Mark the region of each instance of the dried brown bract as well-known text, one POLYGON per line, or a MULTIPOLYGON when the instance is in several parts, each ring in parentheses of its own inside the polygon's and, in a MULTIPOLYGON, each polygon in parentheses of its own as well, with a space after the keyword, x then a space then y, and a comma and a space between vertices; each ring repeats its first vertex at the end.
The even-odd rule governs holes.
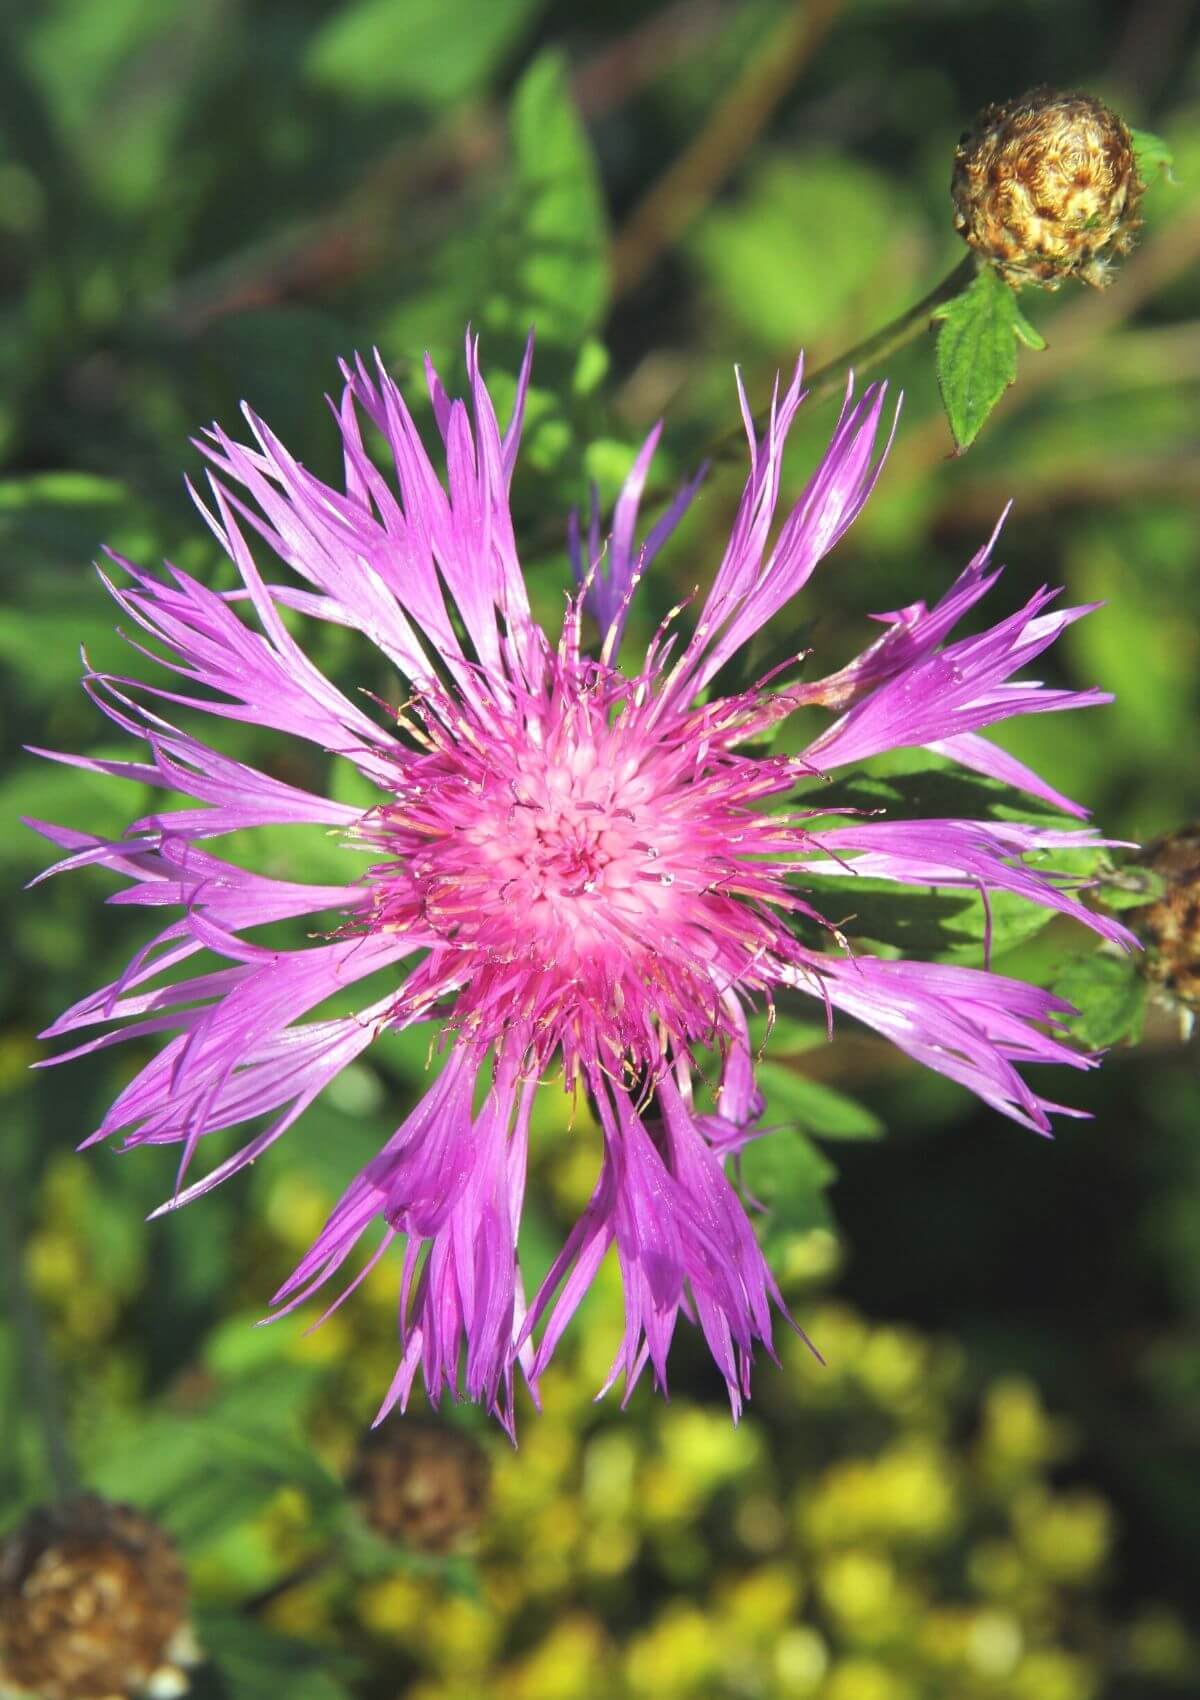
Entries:
POLYGON ((154 1523, 130 1508, 89 1496, 63 1504, 39 1508, 0 1546, 0 1693, 29 1694, 43 1700, 124 1700, 137 1695, 178 1696, 188 1685, 180 1665, 196 1660, 188 1623, 188 1585, 172 1542, 154 1523))
POLYGON ((1200 1008, 1200 822, 1167 835, 1149 845, 1137 860, 1137 865, 1149 869, 1164 884, 1162 895, 1143 906, 1129 910, 1124 917, 1146 947, 1143 969, 1148 980, 1161 990, 1167 1000, 1190 1017, 1200 1008))
POLYGON ((1140 222, 1138 209, 1146 185, 1139 179, 1130 132, 1120 116, 1091 96, 1037 88, 1015 100, 984 108, 957 147, 951 185, 956 226, 967 243, 1014 287, 1027 283, 1054 290, 1069 276, 1101 289, 1111 280, 1111 260, 1130 251, 1140 222))
POLYGON ((491 1469, 485 1450, 463 1430, 409 1419, 373 1431, 362 1444, 351 1479, 351 1488, 369 1525, 383 1537, 428 1553, 447 1553, 461 1546, 477 1531, 487 1508, 491 1469))

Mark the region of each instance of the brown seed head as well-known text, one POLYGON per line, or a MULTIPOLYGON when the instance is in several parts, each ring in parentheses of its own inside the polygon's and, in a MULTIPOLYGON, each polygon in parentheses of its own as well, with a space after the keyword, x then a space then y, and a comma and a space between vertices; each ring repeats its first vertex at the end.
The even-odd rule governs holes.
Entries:
POLYGON ((362 1443, 351 1477, 351 1489, 368 1524, 384 1538, 430 1553, 447 1553, 463 1545, 478 1529, 487 1508, 490 1478, 490 1461, 481 1446, 462 1430, 407 1418, 371 1432, 362 1443))
POLYGON ((951 186, 955 225, 967 243, 1014 287, 1029 283, 1056 290, 1067 276, 1100 288, 1108 284, 1110 259, 1130 251, 1140 222, 1138 207, 1146 185, 1139 179, 1129 130, 1119 116, 1093 97, 1038 88, 1011 102, 985 107, 957 146, 951 186))
POLYGON ((1161 896, 1141 907, 1130 909, 1124 917, 1146 947, 1143 968, 1147 978, 1164 992, 1168 1000, 1188 1010, 1200 1010, 1200 822, 1152 842, 1136 860, 1136 865, 1149 869, 1165 886, 1161 896))
POLYGON ((191 1661, 187 1581, 171 1541, 159 1528, 134 1510, 90 1496, 36 1511, 0 1547, 0 1692, 36 1695, 41 1700, 120 1700, 150 1691, 164 1695, 181 1693, 187 1683, 174 1660, 191 1661))

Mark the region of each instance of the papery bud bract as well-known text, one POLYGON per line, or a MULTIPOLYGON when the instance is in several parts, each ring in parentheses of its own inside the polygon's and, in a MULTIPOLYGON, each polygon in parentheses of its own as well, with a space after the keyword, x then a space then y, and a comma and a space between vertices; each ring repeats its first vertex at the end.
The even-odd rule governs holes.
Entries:
POLYGON ((37 1696, 42 1700, 119 1700, 136 1695, 169 1697, 183 1693, 188 1684, 180 1666, 196 1662, 197 1654, 188 1624, 188 1585, 172 1542, 159 1527, 134 1509, 87 1496, 66 1503, 37 1509, 0 1545, 0 1693, 37 1696))
POLYGON ((1183 1012, 1186 1030, 1190 1032, 1196 1010, 1200 1010, 1200 822, 1155 840, 1135 861, 1158 877, 1164 888, 1161 895, 1144 905, 1127 911, 1125 918, 1146 948, 1141 961, 1146 978, 1161 991, 1166 1001, 1183 1012))
POLYGON ((1110 261, 1130 250, 1140 221, 1138 209, 1145 187, 1138 174, 1130 130, 1116 113, 1092 96, 1037 88, 1014 100, 984 108, 957 147, 951 185, 956 229, 981 258, 994 264, 1008 283, 1057 289, 1065 278, 1074 277, 1097 288, 1110 282, 1110 261))
POLYGON ((478 1529, 487 1508, 490 1484, 490 1462, 484 1449, 465 1431, 448 1425, 409 1419, 404 1424, 392 1423, 371 1431, 360 1447, 351 1478, 351 1489, 365 1520, 377 1534, 402 1545, 430 1553, 446 1553, 460 1548, 478 1529))

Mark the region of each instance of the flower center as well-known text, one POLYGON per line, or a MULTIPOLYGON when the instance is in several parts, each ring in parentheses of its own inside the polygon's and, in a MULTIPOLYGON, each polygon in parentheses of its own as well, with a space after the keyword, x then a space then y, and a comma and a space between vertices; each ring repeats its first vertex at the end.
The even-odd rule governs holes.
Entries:
POLYGON ((696 860, 678 827, 671 825, 669 799, 634 760, 612 761, 612 752, 588 740, 551 754, 527 745, 518 772, 492 773, 476 787, 471 809, 464 809, 453 830, 432 839, 412 870, 425 884, 425 914, 439 931, 452 924, 461 939, 489 945, 507 957, 536 957, 545 969, 574 972, 603 945, 654 949, 647 927, 663 920, 670 906, 669 890, 696 860), (469 896, 471 915, 463 913, 469 896))
POLYGON ((390 857, 374 869, 374 925, 424 934, 435 943, 431 964, 417 989, 426 1003, 453 989, 456 1027, 495 1040, 503 1030, 518 1029, 522 1044, 541 1054, 561 1044, 568 1069, 579 1047, 640 1066, 660 1064, 663 1034, 683 1044, 710 1040, 725 989, 746 977, 762 982, 764 957, 780 947, 780 928, 764 907, 780 900, 777 826, 748 806, 763 790, 757 770, 722 751, 703 725, 683 739, 663 740, 629 698, 628 682, 614 680, 608 697, 601 688, 539 702, 523 720, 485 726, 475 718, 427 722, 428 746, 404 764, 392 801, 364 822, 361 831, 390 857))

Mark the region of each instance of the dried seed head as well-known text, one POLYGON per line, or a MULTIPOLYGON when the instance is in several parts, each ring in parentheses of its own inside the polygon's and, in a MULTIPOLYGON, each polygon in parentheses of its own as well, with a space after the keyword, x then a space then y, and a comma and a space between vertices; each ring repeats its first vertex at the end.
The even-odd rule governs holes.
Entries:
POLYGON ((384 1538, 430 1553, 446 1553, 459 1547, 477 1531, 487 1507, 491 1465, 482 1447, 463 1430, 407 1419, 370 1432, 360 1448, 351 1479, 351 1489, 368 1524, 384 1538))
POLYGON ((1152 842, 1136 860, 1136 865, 1147 869, 1162 883, 1162 894, 1146 904, 1128 911, 1124 917, 1146 947, 1143 967, 1145 975, 1165 996, 1166 1000, 1189 1015, 1200 1008, 1200 822, 1152 842))
POLYGON ((196 1653, 187 1622, 188 1592, 185 1576, 170 1539, 137 1511, 90 1496, 36 1511, 0 1546, 0 1693, 36 1695, 41 1700, 123 1700, 136 1695, 167 1697, 182 1693, 188 1684, 179 1665, 195 1662, 196 1653))
POLYGON ((957 147, 951 185, 955 225, 966 242, 1013 286, 1029 283, 1056 290, 1065 277, 1077 277, 1096 288, 1107 285, 1111 259, 1130 250, 1140 221, 1138 207, 1146 185, 1139 179, 1129 130, 1119 116, 1093 97, 1038 88, 1007 104, 986 106, 957 147))

